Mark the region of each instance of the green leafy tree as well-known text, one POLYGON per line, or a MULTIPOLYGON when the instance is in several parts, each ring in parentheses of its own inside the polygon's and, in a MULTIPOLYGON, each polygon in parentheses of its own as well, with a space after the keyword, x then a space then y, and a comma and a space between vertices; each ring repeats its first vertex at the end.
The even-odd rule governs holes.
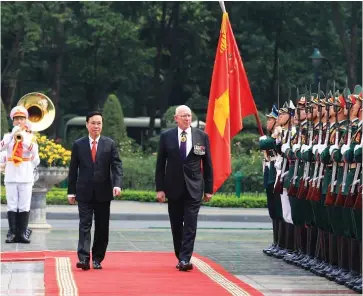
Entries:
POLYGON ((1 138, 2 138, 4 134, 8 132, 9 127, 8 122, 8 116, 5 107, 3 103, 3 101, 1 98, 1 138))
POLYGON ((122 108, 120 103, 118 99, 115 94, 110 94, 107 99, 104 106, 103 113, 103 134, 111 138, 115 141, 119 147, 123 141, 127 139, 126 128, 124 122, 124 117, 122 108))

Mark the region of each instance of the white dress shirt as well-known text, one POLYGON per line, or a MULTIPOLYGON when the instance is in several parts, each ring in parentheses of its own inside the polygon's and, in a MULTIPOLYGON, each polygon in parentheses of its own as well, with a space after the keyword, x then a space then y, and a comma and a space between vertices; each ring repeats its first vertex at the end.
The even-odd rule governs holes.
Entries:
POLYGON ((96 141, 96 151, 97 151, 99 139, 100 139, 100 136, 99 136, 95 139, 96 140, 92 139, 89 135, 90 147, 92 151, 93 141, 96 141))
MULTIPOLYGON (((185 131, 187 139, 186 146, 186 155, 187 157, 192 148, 192 136, 191 129, 190 127, 185 130, 185 131)), ((183 131, 179 126, 178 128, 178 140, 179 146, 180 148, 181 140, 181 134, 183 131)))

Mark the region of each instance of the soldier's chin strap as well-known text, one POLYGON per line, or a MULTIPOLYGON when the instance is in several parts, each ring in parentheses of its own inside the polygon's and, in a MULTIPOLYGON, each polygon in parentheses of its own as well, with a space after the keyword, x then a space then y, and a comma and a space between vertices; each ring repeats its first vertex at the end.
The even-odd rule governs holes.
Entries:
POLYGON ((269 132, 272 133, 275 127, 277 120, 275 120, 273 125, 271 129, 270 128, 269 132))

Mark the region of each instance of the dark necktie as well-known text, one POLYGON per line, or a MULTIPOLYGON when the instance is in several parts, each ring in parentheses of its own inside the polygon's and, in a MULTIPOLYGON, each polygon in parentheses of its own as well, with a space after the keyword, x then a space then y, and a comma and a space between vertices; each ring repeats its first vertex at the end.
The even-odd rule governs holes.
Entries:
POLYGON ((185 131, 184 130, 181 134, 180 151, 181 158, 184 160, 186 157, 186 147, 187 139, 187 135, 185 131))

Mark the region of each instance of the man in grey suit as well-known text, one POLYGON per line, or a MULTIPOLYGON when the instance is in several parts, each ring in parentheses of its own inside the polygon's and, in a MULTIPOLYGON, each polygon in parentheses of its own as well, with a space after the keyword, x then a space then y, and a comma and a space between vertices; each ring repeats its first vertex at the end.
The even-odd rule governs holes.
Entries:
POLYGON ((115 142, 111 139, 101 135, 102 127, 102 114, 96 110, 88 114, 86 118, 86 126, 90 135, 76 140, 73 145, 68 180, 68 199, 70 204, 74 204, 77 200, 80 220, 79 227, 79 240, 77 249, 79 260, 76 267, 85 270, 90 270, 90 251, 92 219, 95 215, 95 223, 94 240, 92 250, 93 269, 102 269, 101 263, 105 256, 108 243, 109 235, 110 203, 116 195, 120 194, 122 186, 122 163, 115 142))
POLYGON ((168 209, 174 245, 175 254, 179 261, 176 267, 181 271, 187 271, 192 269, 193 267, 190 261, 192 254, 196 235, 198 214, 202 200, 208 201, 212 198, 213 188, 213 173, 210 150, 209 138, 207 134, 199 129, 191 127, 192 115, 190 108, 184 105, 176 107, 175 118, 178 126, 161 133, 156 168, 155 177, 157 196, 158 202, 165 202, 166 197, 168 200, 168 209))

